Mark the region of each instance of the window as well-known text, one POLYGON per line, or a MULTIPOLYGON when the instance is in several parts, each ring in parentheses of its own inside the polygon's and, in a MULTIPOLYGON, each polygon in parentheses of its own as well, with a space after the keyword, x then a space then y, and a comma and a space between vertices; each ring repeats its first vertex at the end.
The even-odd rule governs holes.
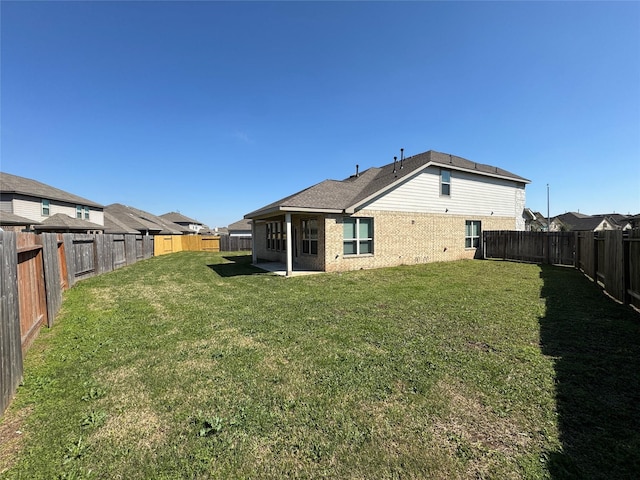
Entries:
POLYGON ((440 194, 443 196, 451 196, 451 174, 449 170, 441 169, 440 176, 440 194))
POLYGON ((76 205, 76 218, 81 219, 82 219, 83 213, 83 207, 79 205, 76 205))
POLYGON ((478 248, 480 243, 481 221, 465 221, 465 248, 478 248))
POLYGON ((280 251, 286 251, 286 232, 285 225, 281 222, 270 222, 266 224, 266 234, 267 236, 266 241, 267 245, 267 249, 271 250, 280 251))
POLYGON ((85 220, 89 220, 90 218, 90 210, 88 206, 85 206, 84 209, 84 218, 85 220))
POLYGON ((343 221, 343 249, 344 255, 354 255, 373 254, 373 218, 345 218, 343 221))
POLYGON ((50 214, 50 201, 46 199, 42 199, 41 204, 41 208, 42 216, 49 216, 50 214))
POLYGON ((310 219, 306 220, 302 220, 302 250, 303 254, 317 255, 318 249, 318 224, 317 219, 310 219))

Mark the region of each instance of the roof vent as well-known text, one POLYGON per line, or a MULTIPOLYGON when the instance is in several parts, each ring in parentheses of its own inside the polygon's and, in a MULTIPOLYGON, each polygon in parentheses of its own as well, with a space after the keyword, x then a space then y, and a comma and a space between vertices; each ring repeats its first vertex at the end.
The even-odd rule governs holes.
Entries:
POLYGON ((359 177, 359 164, 356 164, 356 172, 355 176, 358 177, 359 177))
POLYGON ((396 168, 397 158, 398 157, 394 156, 394 160, 393 173, 395 174, 397 170, 396 168))
POLYGON ((401 156, 400 165, 400 169, 403 169, 403 165, 404 153, 403 154, 404 148, 399 149, 401 150, 401 156))

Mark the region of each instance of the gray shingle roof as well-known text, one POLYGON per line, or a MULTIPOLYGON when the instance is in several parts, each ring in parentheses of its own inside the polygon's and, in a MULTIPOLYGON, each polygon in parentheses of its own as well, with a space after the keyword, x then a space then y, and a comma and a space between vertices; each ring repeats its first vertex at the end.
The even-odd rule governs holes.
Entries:
MULTIPOLYGON (((603 221, 607 221, 612 226, 622 228, 626 222, 623 222, 607 214, 593 215, 587 215, 576 212, 568 212, 554 217, 554 220, 558 220, 567 227, 570 231, 594 231, 603 221)), ((626 219, 623 215, 622 217, 626 219)))
POLYGON ((2 172, 0 174, 0 191, 4 193, 15 193, 38 198, 42 198, 61 201, 63 202, 99 208, 103 208, 103 206, 95 202, 34 180, 2 172))
POLYGON ((345 211, 350 211, 392 187, 407 180, 429 166, 434 165, 460 171, 467 171, 486 176, 511 180, 523 184, 530 183, 529 180, 500 168, 475 162, 459 157, 448 154, 432 151, 428 151, 384 166, 371 168, 364 171, 357 176, 353 175, 341 181, 333 180, 326 180, 294 194, 265 206, 246 215, 245 218, 253 218, 281 211, 317 211, 331 213, 339 213, 345 211))
POLYGON ((128 226, 113 215, 106 211, 104 213, 104 234, 139 234, 141 231, 128 226))
POLYGON ((65 214, 59 213, 49 217, 34 227, 37 230, 57 229, 62 230, 104 230, 104 226, 85 220, 71 217, 65 214))
POLYGON ((246 219, 242 219, 231 224, 226 228, 229 230, 248 230, 250 231, 252 229, 250 220, 246 219))
POLYGON ((34 221, 9 212, 0 211, 0 225, 37 225, 41 222, 34 221))
POLYGON ((193 224, 204 225, 198 221, 188 217, 178 212, 170 212, 163 214, 159 216, 167 221, 180 224, 181 223, 188 223, 193 224))
POLYGON ((104 211, 109 214, 119 222, 129 228, 134 229, 142 233, 148 232, 154 234, 160 234, 165 235, 174 234, 193 233, 193 231, 145 211, 135 208, 116 203, 104 207, 104 211))

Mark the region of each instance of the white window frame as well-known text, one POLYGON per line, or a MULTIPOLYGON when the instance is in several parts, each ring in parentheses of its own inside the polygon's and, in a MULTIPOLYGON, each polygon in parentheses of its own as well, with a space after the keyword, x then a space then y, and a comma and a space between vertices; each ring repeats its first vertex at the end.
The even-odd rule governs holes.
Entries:
POLYGON ((41 203, 41 212, 42 216, 50 216, 50 200, 42 198, 41 203))
POLYGON ((343 255, 347 257, 367 255, 367 256, 374 255, 374 219, 371 217, 345 217, 342 224, 354 222, 354 228, 355 238, 348 238, 344 237, 344 226, 343 229, 343 255), (372 236, 366 238, 360 237, 360 224, 361 220, 365 220, 370 221, 370 235, 372 236), (345 253, 345 244, 355 242, 355 253, 345 253), (370 252, 361 253, 360 246, 361 242, 370 242, 370 252))
POLYGON ((480 247, 480 239, 482 235, 482 228, 481 221, 475 220, 465 220, 465 249, 476 249, 480 247), (474 228, 472 227, 477 224, 477 235, 473 235, 474 228))
POLYGON ((451 197, 451 171, 447 169, 440 169, 440 195, 442 196, 451 197), (445 174, 447 178, 445 181, 445 174), (447 191, 445 193, 445 186, 447 191))
POLYGON ((83 206, 79 205, 76 205, 76 218, 78 219, 82 219, 83 217, 83 206))
POLYGON ((88 206, 84 206, 84 218, 85 220, 89 220, 90 218, 90 208, 88 206))

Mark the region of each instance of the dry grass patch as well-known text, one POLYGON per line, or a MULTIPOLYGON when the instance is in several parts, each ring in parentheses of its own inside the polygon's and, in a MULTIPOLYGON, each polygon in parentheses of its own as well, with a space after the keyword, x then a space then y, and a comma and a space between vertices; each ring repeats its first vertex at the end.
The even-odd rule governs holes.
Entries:
POLYGON ((17 456, 24 446, 25 436, 23 432, 23 426, 33 409, 32 407, 25 407, 20 409, 11 409, 5 413, 0 422, 0 474, 10 468, 16 462, 17 456))
POLYGON ((105 380, 109 390, 109 395, 98 401, 98 406, 105 408, 107 412, 107 418, 105 424, 98 428, 90 438, 98 447, 102 442, 118 445, 125 443, 134 443, 138 449, 152 450, 164 442, 167 434, 167 422, 163 421, 155 410, 143 384, 139 379, 138 369, 130 367, 123 367, 105 376, 105 380))
POLYGON ((514 417, 500 416, 483 404, 480 397, 470 392, 459 383, 449 379, 438 382, 434 389, 434 395, 439 395, 448 403, 449 411, 446 416, 433 419, 432 429, 433 441, 450 455, 460 458, 465 467, 464 478, 484 478, 491 476, 493 468, 507 459, 513 459, 527 451, 532 442, 532 434, 516 422, 514 417))

